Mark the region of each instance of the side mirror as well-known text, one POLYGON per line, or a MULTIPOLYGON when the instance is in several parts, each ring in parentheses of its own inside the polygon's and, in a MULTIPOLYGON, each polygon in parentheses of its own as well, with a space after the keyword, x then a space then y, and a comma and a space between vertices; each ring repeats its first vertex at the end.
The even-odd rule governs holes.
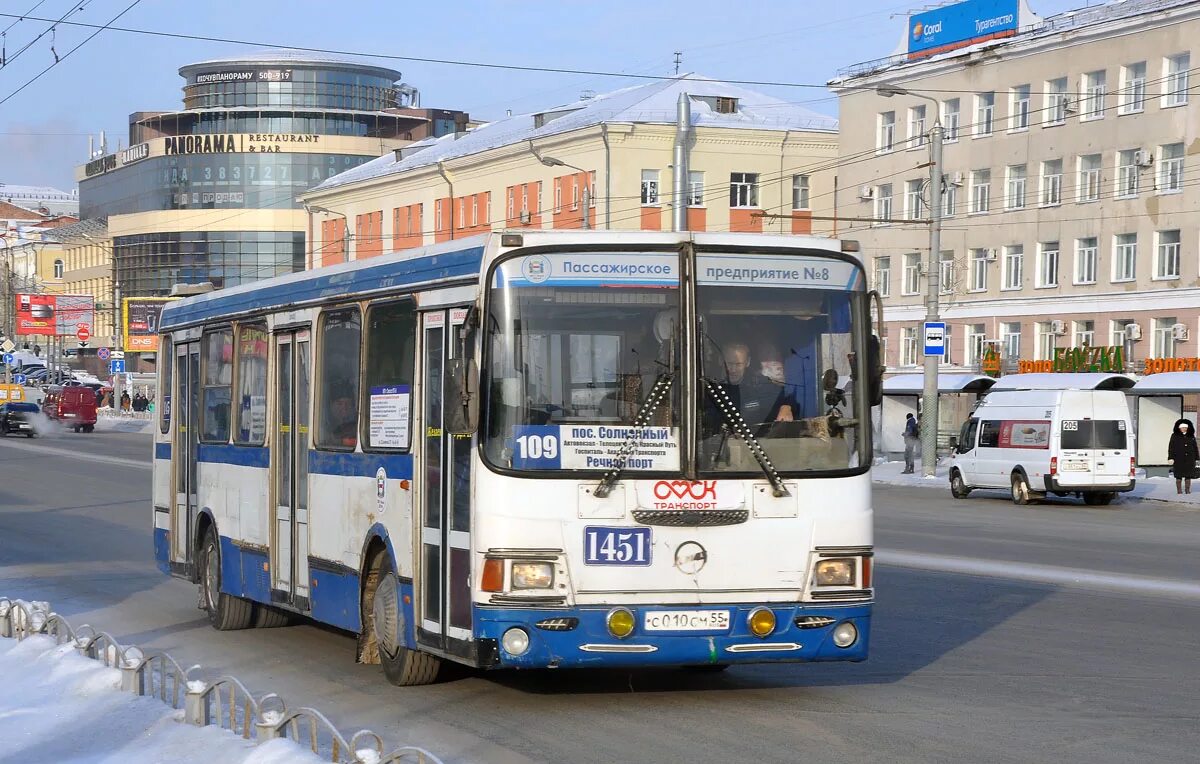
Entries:
POLYGON ((949 445, 950 449, 956 453, 962 453, 959 449, 959 445, 957 436, 949 436, 949 445))

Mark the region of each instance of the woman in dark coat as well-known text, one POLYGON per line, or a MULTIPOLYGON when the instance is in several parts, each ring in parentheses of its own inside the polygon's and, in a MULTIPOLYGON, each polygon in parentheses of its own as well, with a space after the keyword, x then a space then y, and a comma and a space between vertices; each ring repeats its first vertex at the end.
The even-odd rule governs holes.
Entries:
POLYGON ((1175 424, 1168 447, 1168 462, 1171 466, 1171 470, 1176 482, 1177 494, 1184 493, 1190 494, 1191 482, 1196 473, 1197 463, 1200 458, 1200 450, 1198 446, 1193 423, 1187 419, 1180 419, 1175 424))

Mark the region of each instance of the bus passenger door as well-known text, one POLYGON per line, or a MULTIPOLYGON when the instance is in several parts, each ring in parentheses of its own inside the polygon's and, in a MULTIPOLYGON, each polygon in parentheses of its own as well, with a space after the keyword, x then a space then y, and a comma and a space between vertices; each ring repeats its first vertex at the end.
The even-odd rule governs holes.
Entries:
POLYGON ((468 658, 472 629, 470 575, 470 460, 473 438, 471 433, 462 431, 452 407, 458 405, 458 379, 462 350, 458 338, 458 329, 467 316, 464 308, 423 313, 423 343, 422 370, 423 441, 417 474, 421 476, 421 488, 420 625, 418 642, 468 658))
POLYGON ((175 440, 172 450, 174 465, 175 497, 170 524, 171 530, 171 563, 193 563, 197 506, 197 452, 199 429, 199 342, 176 344, 174 358, 176 365, 174 377, 176 388, 173 399, 176 411, 175 440))
POLYGON ((307 330, 276 334, 276 378, 275 437, 272 449, 272 478, 275 509, 272 538, 272 601, 290 604, 301 610, 309 610, 308 563, 309 540, 308 495, 308 469, 310 398, 310 336, 307 330))

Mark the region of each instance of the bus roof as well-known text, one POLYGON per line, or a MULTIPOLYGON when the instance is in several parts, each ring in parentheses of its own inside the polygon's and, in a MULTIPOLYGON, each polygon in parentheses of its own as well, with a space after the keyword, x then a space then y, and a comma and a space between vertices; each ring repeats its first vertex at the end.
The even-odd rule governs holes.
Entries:
POLYGON ((770 248, 808 248, 839 252, 843 249, 840 240, 814 236, 730 233, 613 231, 538 231, 517 230, 494 232, 371 258, 294 273, 168 302, 161 313, 160 330, 165 331, 238 315, 317 303, 328 298, 393 291, 397 288, 467 280, 479 274, 490 239, 507 233, 521 235, 523 246, 596 244, 618 246, 625 245, 668 246, 690 241, 709 246, 740 246, 755 245, 770 248))

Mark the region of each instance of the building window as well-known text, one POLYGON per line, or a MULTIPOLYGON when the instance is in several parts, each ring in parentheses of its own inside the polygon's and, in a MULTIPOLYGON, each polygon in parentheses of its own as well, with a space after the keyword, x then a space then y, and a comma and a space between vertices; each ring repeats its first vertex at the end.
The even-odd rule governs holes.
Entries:
POLYGON ((1028 128, 1030 111, 1030 85, 1018 85, 1011 90, 1011 130, 1023 130, 1028 128))
POLYGON ((904 202, 905 216, 910 219, 915 219, 921 216, 922 201, 921 194, 922 181, 918 179, 916 180, 908 180, 905 184, 905 198, 904 202))
POLYGON ((918 357, 917 352, 917 327, 903 327, 901 331, 901 353, 900 366, 916 366, 918 357))
POLYGON ((690 207, 701 207, 705 206, 704 190, 704 173, 697 171, 689 171, 688 184, 688 192, 687 205, 690 207))
POLYGON ((990 202, 990 170, 977 170, 972 172, 971 179, 971 214, 988 213, 990 202))
POLYGON ((758 173, 732 173, 730 177, 730 208, 753 208, 758 206, 758 173))
POLYGON ((1182 191, 1184 163, 1184 146, 1181 142, 1162 146, 1159 149, 1160 162, 1159 167, 1158 193, 1170 193, 1182 191))
POLYGON ((1075 284, 1096 284, 1098 245, 1097 237, 1085 237, 1076 240, 1076 251, 1075 284))
POLYGON ((461 229, 466 227, 465 220, 465 199, 459 197, 458 204, 458 227, 461 229))
POLYGON ((1095 345, 1095 322, 1091 320, 1074 322, 1074 347, 1090 347, 1095 345))
POLYGON ((1143 111, 1144 107, 1146 82, 1146 62, 1142 61, 1128 65, 1122 68, 1121 78, 1122 78, 1119 110, 1119 114, 1129 114, 1143 111))
POLYGON ((591 170, 588 174, 588 206, 591 208, 595 208, 597 203, 596 196, 596 172, 591 170))
POLYGON ((985 324, 972 324, 967 326, 966 339, 966 361, 967 365, 978 365, 981 361, 986 338, 985 324))
POLYGON ((1133 149, 1118 151, 1117 165, 1118 175, 1116 193, 1116 198, 1125 198, 1137 196, 1139 189, 1139 175, 1137 161, 1138 150, 1133 149))
POLYGON ((57 280, 63 279, 64 273, 64 261, 60 259, 55 259, 53 267, 53 278, 57 280))
POLYGON ((890 257, 884 256, 875 258, 875 288, 883 298, 890 296, 890 257))
POLYGON ((435 204, 435 231, 440 233, 443 229, 443 200, 438 200, 435 204))
POLYGON ((516 216, 514 214, 515 210, 515 192, 514 187, 509 187, 507 190, 506 215, 506 219, 511 220, 516 216))
POLYGON ((1183 105, 1187 103, 1190 62, 1190 53, 1183 53, 1166 58, 1163 106, 1168 107, 1183 105))
POLYGON ((555 178, 553 182, 553 214, 559 214, 562 212, 563 198, 563 178, 555 178))
POLYGON ((878 131, 877 150, 881 152, 889 152, 894 149, 895 129, 895 111, 879 113, 878 118, 878 131))
POLYGON ((1004 267, 1003 290, 1018 290, 1022 288, 1023 280, 1023 245, 1012 245, 1005 248, 1004 257, 1004 267))
POLYGON ((474 227, 478 226, 478 194, 473 194, 471 197, 471 226, 474 227))
POLYGON ((882 224, 886 224, 892 217, 892 184, 882 184, 876 188, 875 217, 882 224))
POLYGON ((1059 283, 1059 242, 1044 242, 1039 245, 1038 268, 1038 287, 1057 287, 1059 283))
POLYGON ((809 175, 792 175, 792 210, 806 210, 810 209, 809 198, 809 175))
POLYGON ((1002 323, 1002 334, 1001 338, 1004 358, 1009 359, 1018 359, 1020 355, 1021 325, 1019 322, 1007 323, 1002 323))
POLYGON ((1085 100, 1082 119, 1089 120, 1102 119, 1104 115, 1106 87, 1106 74, 1104 70, 1086 73, 1083 77, 1083 85, 1082 89, 1085 100))
POLYGON ((909 253, 904 256, 904 265, 902 289, 902 294, 907 295, 914 295, 920 293, 920 285, 921 265, 920 254, 916 253, 909 253))
POLYGON ((1051 360, 1053 359, 1057 338, 1053 331, 1053 328, 1050 322, 1040 322, 1036 324, 1036 360, 1051 360))
POLYGON ((952 182, 944 182, 942 190, 942 213, 943 217, 954 217, 956 210, 957 192, 958 186, 952 182))
POLYGON ((1042 162, 1042 198, 1041 202, 1042 206, 1053 206, 1061 204, 1062 198, 1062 185, 1063 163, 1061 159, 1042 162))
POLYGON ((1174 317, 1153 320, 1153 358, 1173 358, 1176 351, 1176 341, 1174 335, 1174 327, 1177 322, 1174 317))
POLYGON ((578 177, 573 175, 571 178, 571 205, 570 209, 574 211, 579 209, 579 181, 578 177))
POLYGON ((976 136, 984 136, 989 135, 993 132, 994 122, 995 92, 990 92, 976 94, 976 136))
POLYGON ((916 148, 925 145, 926 139, 926 105, 917 105, 909 108, 909 148, 916 148))
POLYGON ((1007 169, 1007 184, 1005 200, 1006 209, 1019 209, 1025 207, 1026 201, 1026 186, 1027 174, 1026 165, 1010 165, 1007 169))
POLYGON ((1180 261, 1181 233, 1179 229, 1159 231, 1157 235, 1157 246, 1155 270, 1155 278, 1162 279, 1174 279, 1180 277, 1180 261))
POLYGON ((951 294, 954 290, 954 256, 953 252, 941 252, 939 260, 939 290, 940 294, 951 294))
POLYGON ((641 205, 646 206, 655 206, 659 204, 659 170, 641 170, 641 205))
POLYGON ((975 292, 986 291, 987 287, 987 268, 989 260, 989 249, 971 249, 970 272, 970 291, 975 292))
POLYGON ((521 204, 520 211, 523 215, 529 211, 528 200, 528 184, 522 184, 521 189, 521 204))
POLYGON ((1080 156, 1079 163, 1079 181, 1078 202, 1085 202, 1098 201, 1100 194, 1102 156, 1098 154, 1080 156))
POLYGON ((1067 91, 1068 85, 1068 79, 1064 77, 1045 82, 1046 99, 1046 119, 1043 126, 1051 126, 1064 124, 1066 119, 1069 99, 1067 91))
POLYGON ((960 116, 960 99, 955 98, 943 101, 943 138, 944 142, 956 142, 959 136, 960 116))
POLYGON ((1113 282, 1130 281, 1136 279, 1137 237, 1137 233, 1125 233, 1115 235, 1114 243, 1113 282))

